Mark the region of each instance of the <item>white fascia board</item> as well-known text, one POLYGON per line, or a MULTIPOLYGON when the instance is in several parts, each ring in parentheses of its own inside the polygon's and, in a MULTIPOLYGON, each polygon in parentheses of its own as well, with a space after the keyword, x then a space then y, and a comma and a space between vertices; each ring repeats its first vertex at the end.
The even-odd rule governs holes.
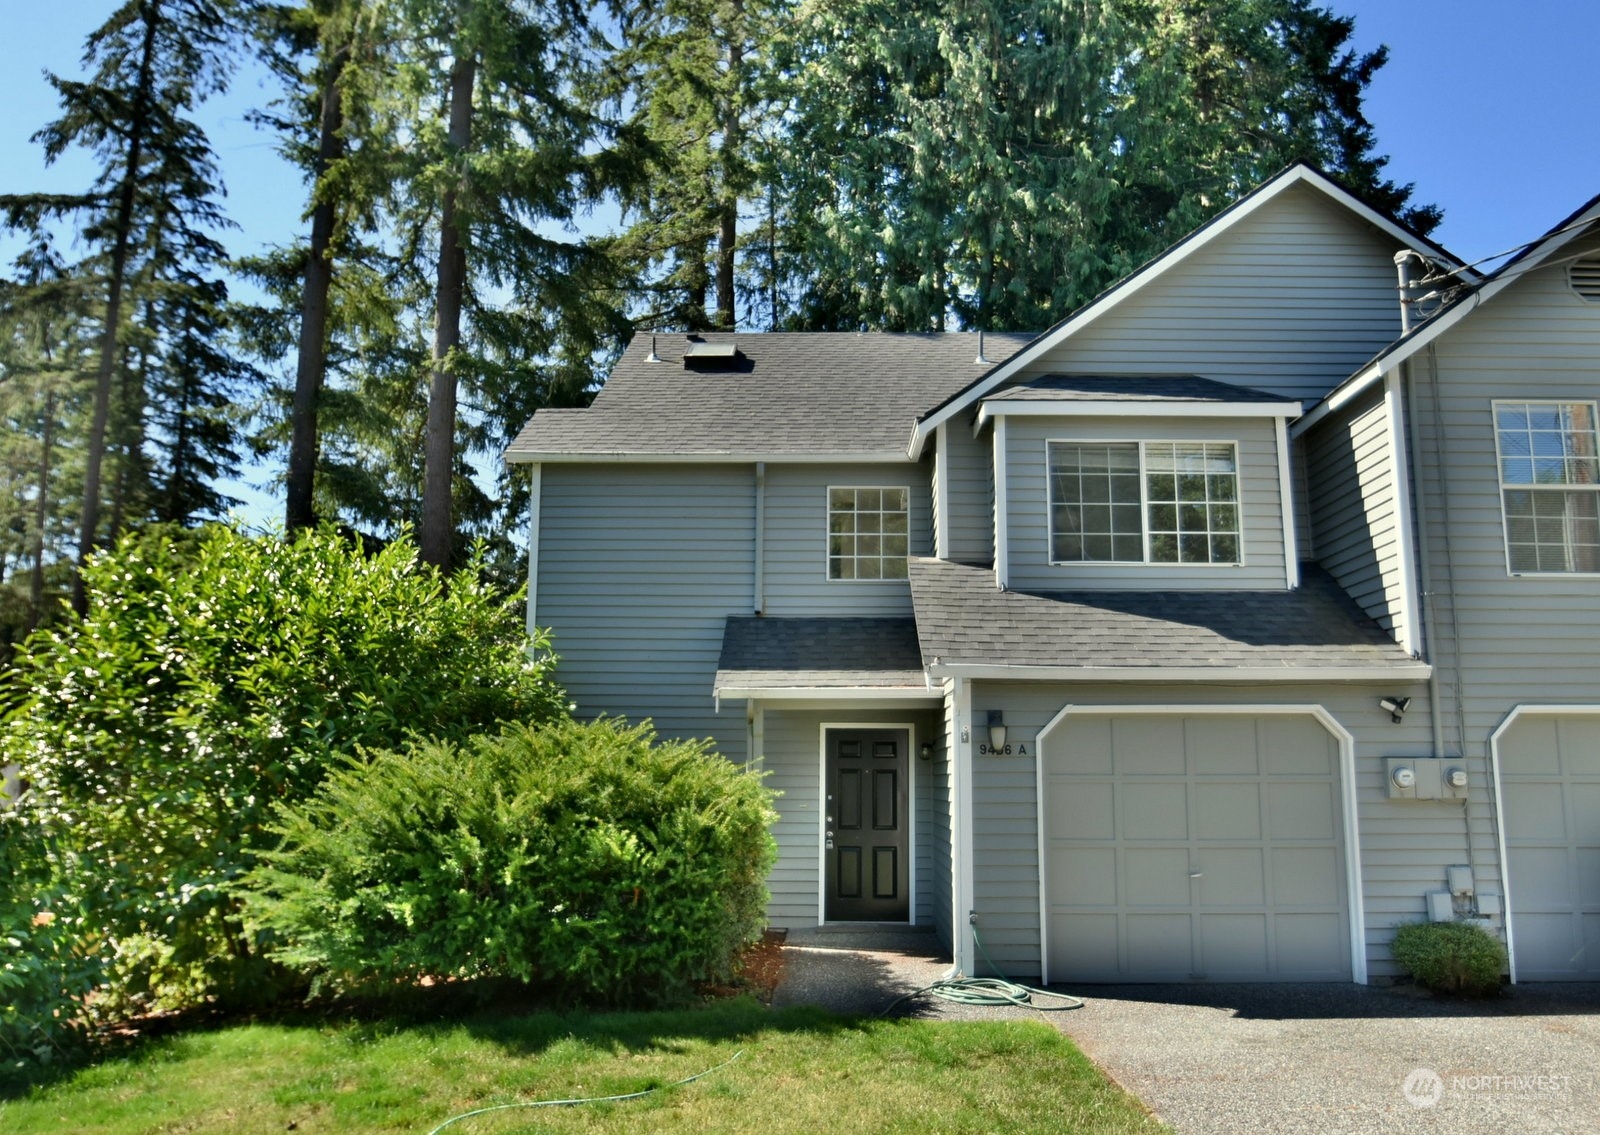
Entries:
POLYGON ((920 687, 752 687, 724 686, 714 690, 716 698, 730 700, 758 700, 764 702, 816 701, 836 704, 845 702, 856 703, 864 701, 900 702, 919 701, 935 704, 942 702, 942 694, 937 688, 920 687))
POLYGON ((576 452, 508 451, 505 460, 512 465, 541 463, 564 464, 750 464, 756 463, 808 465, 889 463, 903 465, 914 461, 905 452, 897 450, 886 451, 777 453, 771 452, 576 452))
POLYGON ((934 678, 957 677, 966 679, 1079 682, 1135 682, 1150 683, 1173 682, 1370 682, 1425 679, 1433 672, 1430 664, 1419 661, 1361 666, 1291 668, 1282 666, 1260 667, 1154 667, 1030 666, 950 663, 930 665, 927 672, 934 678))
POLYGON ((1064 401, 1007 399, 982 403, 972 430, 976 438, 990 419, 1005 416, 1078 417, 1085 416, 1207 418, 1272 418, 1287 419, 1299 416, 1304 408, 1297 402, 1235 403, 1196 402, 1175 400, 1166 402, 1104 400, 1100 401, 1080 400, 1064 401))
POLYGON ((930 431, 1020 372, 1028 362, 1061 343, 1114 308, 1151 281, 1205 247, 1292 186, 1303 183, 1319 191, 1403 245, 1434 259, 1445 259, 1454 269, 1464 267, 1450 258, 1440 256, 1441 250, 1425 243, 1307 166, 1296 165, 1217 216, 1062 324, 1029 343, 981 379, 968 393, 915 424, 909 449, 911 459, 919 458, 930 431))

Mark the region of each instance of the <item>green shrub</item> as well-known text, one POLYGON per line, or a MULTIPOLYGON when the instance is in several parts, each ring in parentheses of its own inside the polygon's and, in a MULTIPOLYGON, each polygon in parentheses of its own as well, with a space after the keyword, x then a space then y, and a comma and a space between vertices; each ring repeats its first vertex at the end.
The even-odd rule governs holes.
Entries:
POLYGON ((481 584, 476 560, 451 578, 447 589, 404 539, 371 556, 330 529, 287 540, 215 526, 195 533, 156 529, 124 539, 85 569, 88 613, 28 640, 5 692, 8 711, 0 728, 0 764, 16 761, 34 786, 22 804, 44 836, 36 847, 58 846, 56 881, 80 897, 110 939, 122 979, 132 991, 190 987, 239 998, 263 991, 258 944, 243 926, 234 885, 267 839, 262 828, 276 802, 304 797, 329 768, 363 746, 394 747, 414 732, 460 738, 506 719, 543 720, 566 711, 547 659, 531 659, 519 601, 481 584))
POLYGON ((653 743, 651 728, 606 720, 508 729, 464 744, 421 743, 332 774, 312 798, 283 807, 274 829, 284 841, 253 874, 253 911, 278 935, 280 959, 344 988, 369 982, 390 986, 430 977, 506 977, 604 1003, 640 1003, 679 997, 698 981, 726 976, 739 949, 758 935, 764 922, 765 878, 773 859, 771 796, 759 781, 697 742, 653 743))
POLYGON ((1502 944, 1483 928, 1466 922, 1409 923, 1398 928, 1390 947, 1396 962, 1418 982, 1440 991, 1482 994, 1497 990, 1506 965, 1506 955, 1502 944))

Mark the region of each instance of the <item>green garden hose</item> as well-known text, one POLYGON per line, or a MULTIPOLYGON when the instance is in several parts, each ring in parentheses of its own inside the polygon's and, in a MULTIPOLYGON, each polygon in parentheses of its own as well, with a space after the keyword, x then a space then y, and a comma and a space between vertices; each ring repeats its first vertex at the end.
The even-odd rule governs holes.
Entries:
POLYGON ((885 1016, 902 1003, 924 995, 959 1004, 987 1006, 1011 1006, 1029 1008, 1044 1012, 1059 1012, 1083 1007, 1084 1000, 1069 995, 1024 985, 1007 980, 998 966, 989 958, 974 923, 972 930, 975 943, 985 962, 992 971, 1002 976, 990 978, 947 978, 899 997, 883 1010, 880 1016, 885 1016), (1035 1003, 1034 997, 1048 998, 1057 1003, 1035 1003))
POLYGON ((595 1097, 543 1100, 495 1105, 477 1109, 451 1117, 431 1130, 427 1135, 435 1135, 457 1122, 473 1117, 504 1110, 575 1106, 594 1103, 626 1101, 645 1097, 660 1091, 689 1084, 728 1066, 742 1057, 745 1051, 741 1049, 723 1063, 696 1074, 672 1083, 658 1086, 631 1093, 595 1097))

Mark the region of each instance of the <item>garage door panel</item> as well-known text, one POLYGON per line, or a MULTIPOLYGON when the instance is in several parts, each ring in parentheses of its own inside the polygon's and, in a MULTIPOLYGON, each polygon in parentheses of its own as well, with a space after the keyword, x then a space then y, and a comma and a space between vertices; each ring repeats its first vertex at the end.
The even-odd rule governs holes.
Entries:
POLYGON ((1564 773, 1577 776, 1600 777, 1600 721, 1573 717, 1559 719, 1558 734, 1560 762, 1564 773))
POLYGON ((1257 726, 1263 769, 1269 775, 1299 775, 1332 776, 1338 771, 1338 746, 1330 734, 1314 718, 1299 716, 1271 716, 1259 719, 1257 726))
POLYGON ((1119 794, 1122 808, 1122 838, 1136 840, 1185 840, 1189 839, 1188 820, 1188 791, 1185 783, 1165 783, 1158 781, 1123 781, 1119 794))
POLYGON ((1518 775, 1559 775, 1561 771, 1559 735, 1559 720, 1551 716, 1523 716, 1518 719, 1508 739, 1508 748, 1514 749, 1514 762, 1518 775))
POLYGON ((1272 859, 1272 882, 1274 902, 1280 907, 1335 907, 1342 904, 1340 851, 1336 848, 1281 847, 1275 849, 1272 859))
POLYGON ((1218 718, 1202 722, 1190 721, 1186 730, 1186 743, 1193 773, 1200 776, 1225 775, 1258 775, 1260 771, 1254 719, 1246 717, 1234 718, 1218 718))
POLYGON ((1600 846, 1600 779, 1593 783, 1573 783, 1569 790, 1574 841, 1581 846, 1600 846))
POLYGON ((1080 780, 1064 777, 1052 777, 1046 787, 1046 805, 1053 820, 1053 831, 1058 837, 1076 839, 1112 839, 1115 831, 1114 790, 1112 784, 1080 780))
POLYGON ((1516 917, 1515 942, 1520 978, 1537 980, 1542 976, 1567 973, 1575 969, 1581 953, 1578 935, 1579 925, 1577 920, 1565 914, 1523 912, 1516 917))
POLYGON ((1266 973, 1269 969, 1268 920, 1266 914, 1238 914, 1226 915, 1204 914, 1199 916, 1200 966, 1207 979, 1225 980, 1231 977, 1252 977, 1266 973))
POLYGON ((1330 840, 1335 837, 1336 806, 1334 785, 1330 780, 1318 781, 1268 782, 1268 834, 1272 840, 1291 840, 1295 839, 1330 840))
POLYGON ((1259 782, 1199 783, 1194 787, 1196 836, 1202 840, 1257 840, 1261 838, 1261 788, 1259 782))
POLYGON ((1564 847, 1518 847, 1509 851, 1511 890, 1519 911, 1545 911, 1569 906, 1572 900, 1568 850, 1564 847))
POLYGON ((1567 837, 1562 787, 1560 783, 1532 782, 1507 781, 1503 787, 1506 837, 1510 840, 1563 840, 1567 837))
POLYGON ((1109 914, 1067 914, 1054 916, 1051 921, 1051 940, 1061 945, 1055 952, 1064 973, 1093 975, 1103 979, 1111 978, 1121 973, 1119 946, 1119 915, 1109 914))
POLYGON ((1052 980, 1347 980, 1352 965, 1338 745, 1317 719, 1309 715, 1177 714, 1130 717, 1109 713, 1110 731, 1102 731, 1093 715, 1063 735, 1087 740, 1082 753, 1054 737, 1046 748, 1046 829, 1050 967, 1052 980), (1090 775, 1106 763, 1096 745, 1109 739, 1114 777, 1090 775), (1106 869, 1108 851, 1115 854, 1115 871, 1106 869))
POLYGON ((1124 903, 1129 906, 1188 906, 1191 900, 1189 853, 1187 848, 1131 847, 1121 852, 1124 903))
POLYGON ((1346 976, 1349 970, 1346 929, 1342 916, 1333 913, 1303 914, 1278 913, 1272 921, 1280 976, 1286 980, 1297 978, 1312 980, 1321 978, 1346 976))
POLYGON ((1124 916, 1126 931, 1126 956, 1127 972, 1134 974, 1149 974, 1186 978, 1195 971, 1191 945, 1192 939, 1191 916, 1187 914, 1130 914, 1124 916))
POLYGON ((1175 717, 1152 716, 1148 717, 1119 717, 1112 719, 1111 735, 1116 772, 1122 775, 1162 775, 1183 777, 1186 773, 1183 719, 1175 717))
POLYGON ((1072 762, 1059 764, 1055 770, 1060 775, 1111 776, 1115 770, 1112 755, 1112 718, 1083 716, 1071 719, 1059 729, 1060 743, 1064 751, 1073 753, 1072 762))
POLYGON ((1234 907, 1243 906, 1264 907, 1268 902, 1266 883, 1265 852, 1262 848, 1241 848, 1233 849, 1201 848, 1197 856, 1201 877, 1196 892, 1198 905, 1202 907, 1234 907))
POLYGON ((1053 903, 1080 906, 1115 906, 1117 901, 1116 872, 1116 854, 1113 848, 1072 847, 1055 853, 1051 865, 1052 888, 1055 892, 1053 903))
POLYGON ((1586 911, 1600 912, 1600 847, 1585 847, 1577 850, 1578 900, 1580 908, 1586 911))

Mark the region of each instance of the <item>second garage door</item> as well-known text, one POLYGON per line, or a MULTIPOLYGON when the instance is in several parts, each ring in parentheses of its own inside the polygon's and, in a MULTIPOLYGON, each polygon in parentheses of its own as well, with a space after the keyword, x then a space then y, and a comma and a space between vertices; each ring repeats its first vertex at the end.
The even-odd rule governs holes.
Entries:
POLYGON ((1051 981, 1108 982, 1350 980, 1351 973, 1349 908, 1338 740, 1311 714, 1074 713, 1053 729, 1044 756, 1047 948, 1051 981))

